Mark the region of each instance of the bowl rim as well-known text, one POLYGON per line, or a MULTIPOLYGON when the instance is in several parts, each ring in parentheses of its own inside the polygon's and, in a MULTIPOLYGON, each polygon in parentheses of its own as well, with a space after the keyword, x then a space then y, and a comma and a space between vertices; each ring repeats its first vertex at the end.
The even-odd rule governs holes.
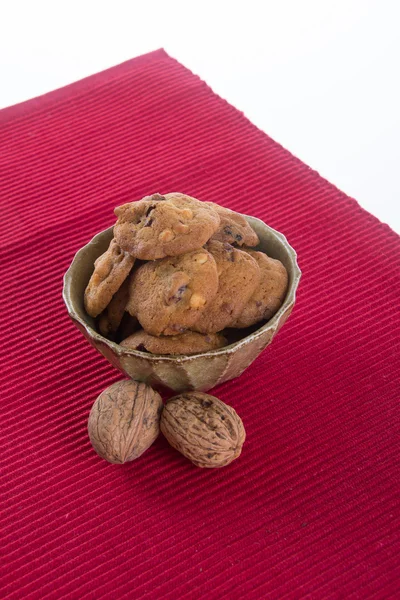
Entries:
POLYGON ((296 252, 287 240, 286 236, 268 225, 258 217, 242 214, 251 223, 256 222, 269 231, 274 237, 278 239, 285 248, 289 255, 293 271, 293 278, 289 286, 284 302, 275 315, 262 326, 242 339, 221 348, 195 354, 185 355, 169 355, 153 354, 125 348, 101 335, 80 317, 75 310, 73 301, 71 297, 71 289, 72 277, 76 261, 88 246, 95 243, 105 233, 113 230, 113 226, 98 233, 86 244, 77 251, 68 269, 64 275, 62 296, 70 318, 80 324, 90 338, 109 347, 112 352, 118 356, 136 356, 141 359, 145 358, 152 362, 181 363, 191 361, 199 357, 212 357, 229 354, 263 336, 265 332, 269 330, 274 333, 278 326, 280 318, 295 303, 296 293, 302 273, 298 265, 296 252))

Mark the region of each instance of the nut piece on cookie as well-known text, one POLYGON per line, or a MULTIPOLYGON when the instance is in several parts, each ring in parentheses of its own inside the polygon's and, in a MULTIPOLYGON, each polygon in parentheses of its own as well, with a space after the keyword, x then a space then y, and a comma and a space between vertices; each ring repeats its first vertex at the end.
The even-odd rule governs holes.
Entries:
POLYGON ((174 336, 153 336, 147 333, 142 329, 127 338, 120 343, 122 347, 133 350, 146 351, 155 354, 183 354, 187 355, 200 353, 220 348, 227 344, 226 338, 220 334, 208 334, 206 335, 190 331, 174 336))
POLYGON ((244 216, 231 210, 208 201, 207 204, 213 207, 218 213, 220 217, 220 225, 217 231, 213 234, 212 239, 222 242, 226 242, 236 246, 257 246, 259 243, 259 239, 256 233, 248 223, 244 216))
POLYGON ((260 270, 256 260, 246 252, 240 250, 228 244, 214 240, 210 240, 206 247, 213 256, 217 266, 219 281, 218 291, 214 299, 191 328, 193 330, 202 333, 214 333, 222 330, 226 327, 230 327, 239 316, 258 285, 260 280, 260 270))
POLYGON ((135 261, 134 257, 121 249, 115 239, 112 239, 106 252, 96 259, 94 266, 94 271, 85 290, 84 297, 84 302, 85 308, 88 314, 93 317, 97 317, 109 304, 113 296, 119 289, 129 274, 135 261))
POLYGON ((148 196, 137 202, 128 203, 116 208, 115 213, 118 218, 113 231, 116 239, 123 249, 139 259, 151 260, 180 255, 202 247, 219 227, 220 217, 213 206, 181 193, 172 193, 162 196, 158 194, 148 196))
POLYGON ((199 318, 201 314, 213 300, 217 292, 218 286, 218 277, 216 264, 212 255, 203 248, 177 257, 172 257, 146 263, 138 268, 133 274, 130 280, 129 300, 126 309, 130 314, 136 316, 144 329, 152 335, 176 335, 190 328, 199 318))
POLYGON ((248 249, 244 250, 257 261, 261 272, 261 279, 259 284, 238 318, 232 325, 232 327, 243 328, 250 326, 262 320, 268 320, 275 314, 282 304, 286 293, 288 282, 288 277, 287 272, 283 264, 278 260, 271 258, 264 253, 248 249))

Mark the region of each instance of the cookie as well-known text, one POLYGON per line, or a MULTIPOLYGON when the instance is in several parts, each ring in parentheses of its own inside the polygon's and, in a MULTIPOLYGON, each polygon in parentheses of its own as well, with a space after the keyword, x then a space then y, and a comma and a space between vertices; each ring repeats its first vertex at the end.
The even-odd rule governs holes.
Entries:
POLYGON ((259 283, 260 279, 260 270, 256 260, 247 253, 235 248, 229 244, 211 240, 206 247, 213 256, 217 265, 219 280, 218 293, 191 329, 203 333, 214 333, 230 326, 240 315, 259 283))
POLYGON ((245 251, 257 261, 261 272, 261 279, 259 284, 238 318, 232 326, 238 328, 244 328, 252 325, 260 321, 270 319, 280 307, 285 297, 288 283, 288 277, 287 272, 284 266, 279 260, 273 259, 261 252, 246 249, 245 251))
POLYGON ((136 316, 144 329, 152 335, 175 335, 183 332, 194 324, 216 295, 218 287, 218 277, 216 264, 212 255, 203 248, 177 257, 171 257, 152 262, 147 262, 134 272, 130 281, 129 301, 126 308, 130 314, 136 316))
POLYGON ((86 288, 84 295, 84 305, 88 314, 93 317, 97 317, 108 305, 113 297, 129 274, 136 259, 128 253, 122 250, 114 238, 112 239, 106 252, 96 259, 94 266, 94 271, 86 288))
POLYGON ((227 341, 222 334, 208 334, 204 335, 196 332, 188 331, 182 334, 174 336, 163 336, 159 337, 150 335, 143 330, 140 330, 121 342, 121 346, 125 348, 134 350, 145 351, 155 354, 194 354, 208 351, 220 348, 227 344, 227 341))
POLYGON ((139 329, 140 329, 140 325, 136 317, 131 316, 126 310, 123 316, 119 327, 115 336, 115 341, 120 342, 125 339, 131 335, 139 329))
POLYGON ((115 238, 124 250, 136 257, 145 260, 151 260, 180 255, 202 247, 219 227, 220 217, 214 208, 208 204, 186 195, 178 193, 171 193, 164 196, 157 194, 146 197, 139 201, 125 204, 116 208, 115 213, 118 219, 114 229, 115 238))
POLYGON ((213 234, 212 239, 228 243, 235 246, 257 246, 259 243, 259 239, 256 233, 248 223, 244 216, 231 210, 211 202, 206 202, 216 210, 220 217, 220 225, 216 232, 213 234))
POLYGON ((120 325, 125 312, 125 308, 129 298, 129 279, 128 277, 114 295, 108 305, 99 317, 98 326, 100 333, 105 337, 113 339, 120 325))

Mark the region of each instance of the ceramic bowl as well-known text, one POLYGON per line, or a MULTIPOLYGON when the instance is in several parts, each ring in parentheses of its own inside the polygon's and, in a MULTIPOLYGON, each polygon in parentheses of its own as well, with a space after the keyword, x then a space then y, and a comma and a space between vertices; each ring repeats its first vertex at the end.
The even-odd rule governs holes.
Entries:
POLYGON ((83 301, 85 289, 93 271, 94 260, 106 250, 113 235, 112 227, 98 234, 86 245, 78 251, 64 277, 63 298, 71 319, 89 342, 93 346, 114 366, 132 379, 143 381, 155 387, 165 386, 177 392, 195 389, 205 391, 221 383, 239 376, 272 341, 274 337, 290 315, 295 302, 295 296, 301 275, 297 262, 297 255, 284 236, 256 218, 244 215, 260 238, 260 245, 256 248, 281 261, 288 271, 289 281, 286 298, 278 312, 268 321, 256 329, 234 331, 242 338, 220 349, 193 355, 155 355, 135 350, 128 350, 100 335, 96 330, 93 318, 86 314, 83 301))

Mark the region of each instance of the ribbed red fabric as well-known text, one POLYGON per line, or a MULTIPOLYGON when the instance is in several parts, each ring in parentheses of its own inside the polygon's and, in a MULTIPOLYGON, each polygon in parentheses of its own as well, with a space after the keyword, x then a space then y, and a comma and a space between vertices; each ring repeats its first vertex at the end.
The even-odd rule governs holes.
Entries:
POLYGON ((394 598, 399 587, 399 350, 400 242, 392 231, 251 124, 243 115, 212 92, 207 85, 161 50, 136 59, 62 89, 0 112, 1 146, 0 295, 5 318, 1 346, 1 571, 1 597, 9 599, 108 598, 226 599, 294 598, 394 598), (89 410, 98 393, 122 376, 87 343, 69 319, 61 297, 62 278, 76 251, 98 232, 114 223, 113 207, 151 192, 181 191, 256 216, 284 233, 297 251, 303 274, 295 311, 274 342, 239 379, 218 387, 213 393, 236 408, 245 423, 247 439, 241 458, 222 470, 198 470, 160 439, 144 456, 130 465, 112 466, 98 458, 90 446, 86 429, 89 410))

